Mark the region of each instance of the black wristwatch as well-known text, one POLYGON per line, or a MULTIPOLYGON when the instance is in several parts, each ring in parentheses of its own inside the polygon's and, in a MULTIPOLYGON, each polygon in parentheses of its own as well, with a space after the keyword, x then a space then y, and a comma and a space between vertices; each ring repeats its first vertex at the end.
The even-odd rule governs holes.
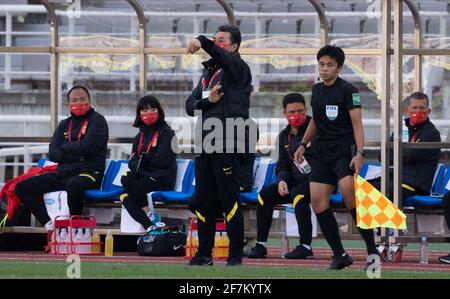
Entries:
POLYGON ((356 154, 360 154, 363 158, 365 154, 364 150, 358 150, 357 149, 356 154))
POLYGON ((301 143, 300 146, 303 146, 306 151, 307 144, 308 143, 301 143))

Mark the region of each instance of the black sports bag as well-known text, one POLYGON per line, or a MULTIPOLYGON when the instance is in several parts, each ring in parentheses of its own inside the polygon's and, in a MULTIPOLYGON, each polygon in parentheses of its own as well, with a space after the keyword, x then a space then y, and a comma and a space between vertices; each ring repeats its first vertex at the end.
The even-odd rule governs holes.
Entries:
POLYGON ((138 254, 142 256, 185 256, 185 248, 187 235, 183 232, 177 229, 165 228, 161 228, 156 230, 152 231, 138 239, 137 248, 138 254))

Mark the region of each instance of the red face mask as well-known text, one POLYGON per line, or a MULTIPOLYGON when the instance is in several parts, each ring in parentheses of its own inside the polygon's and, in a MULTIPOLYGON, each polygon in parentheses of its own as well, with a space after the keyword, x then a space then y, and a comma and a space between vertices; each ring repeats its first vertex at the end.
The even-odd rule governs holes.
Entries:
POLYGON ((215 46, 216 45, 223 49, 227 46, 225 42, 221 41, 217 41, 219 42, 215 42, 215 46))
POLYGON ((158 112, 148 112, 150 113, 145 113, 140 115, 140 118, 142 122, 146 125, 151 125, 157 122, 158 120, 158 112))
POLYGON ((88 112, 90 108, 90 104, 70 104, 70 110, 72 114, 78 117, 83 115, 87 113, 88 112))
POLYGON ((297 128, 301 127, 305 122, 306 120, 306 113, 298 113, 296 112, 289 116, 288 117, 288 122, 290 126, 297 128))
POLYGON ((423 123, 424 123, 427 118, 427 112, 410 112, 410 124, 413 126, 417 126, 423 123))

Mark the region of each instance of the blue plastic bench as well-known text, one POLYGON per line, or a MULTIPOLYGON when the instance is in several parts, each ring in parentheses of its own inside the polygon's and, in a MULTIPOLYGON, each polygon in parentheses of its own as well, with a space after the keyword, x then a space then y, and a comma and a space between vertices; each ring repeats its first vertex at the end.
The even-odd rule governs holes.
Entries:
POLYGON ((175 186, 173 191, 157 191, 149 193, 148 195, 152 200, 153 202, 176 203, 187 203, 190 198, 194 192, 195 188, 194 167, 194 161, 187 159, 177 159, 177 174, 175 186))
POLYGON ((450 190, 449 182, 450 178, 450 165, 445 172, 446 168, 443 164, 439 164, 436 170, 431 190, 430 195, 426 196, 420 196, 416 195, 408 198, 404 201, 403 206, 424 207, 441 207, 442 199, 443 195, 450 190))
POLYGON ((253 182, 252 192, 246 192, 240 193, 240 202, 247 203, 258 203, 258 194, 262 188, 271 184, 274 182, 274 175, 275 165, 276 165, 274 161, 270 159, 260 158, 255 159, 254 172, 254 184, 253 182))
POLYGON ((85 191, 84 194, 88 201, 117 201, 120 195, 124 190, 121 184, 120 179, 124 172, 128 170, 128 160, 108 160, 106 166, 105 171, 101 187, 99 190, 95 189, 85 191))
MULTIPOLYGON (((106 162, 104 176, 103 176, 101 188, 99 190, 95 189, 85 191, 84 194, 88 201, 105 201, 118 200, 118 196, 120 195, 123 190, 122 184, 117 185, 117 180, 115 180, 118 175, 122 165, 129 162, 126 160, 111 160, 107 159, 106 162)), ((55 163, 46 158, 41 158, 38 162, 37 166, 41 167, 51 165, 55 163)), ((120 183, 120 177, 119 180, 120 183)))

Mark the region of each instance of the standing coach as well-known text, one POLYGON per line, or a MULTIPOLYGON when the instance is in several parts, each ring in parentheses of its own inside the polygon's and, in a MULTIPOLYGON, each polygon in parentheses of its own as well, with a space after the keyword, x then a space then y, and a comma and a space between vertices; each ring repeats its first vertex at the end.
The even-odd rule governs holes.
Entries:
POLYGON ((241 58, 238 52, 241 41, 241 33, 237 27, 230 25, 221 25, 211 40, 201 35, 189 42, 188 47, 188 52, 193 54, 202 48, 211 58, 203 63, 204 69, 201 79, 186 101, 186 110, 188 115, 194 116, 194 112, 202 114, 196 125, 196 132, 200 127, 202 139, 195 137, 196 149, 201 141, 201 153, 197 153, 195 161, 195 175, 196 179, 195 192, 198 202, 195 210, 198 220, 198 226, 199 246, 196 255, 190 260, 189 265, 206 266, 213 266, 212 251, 214 244, 217 209, 221 208, 225 216, 230 244, 229 255, 227 261, 227 266, 238 266, 242 264, 244 233, 243 215, 239 202, 239 169, 244 161, 244 154, 254 151, 254 146, 249 145, 250 133, 246 128, 244 138, 238 138, 239 131, 234 125, 226 127, 227 120, 238 121, 246 121, 249 117, 250 96, 252 89, 251 83, 252 79, 250 69, 246 62, 241 58), (215 123, 214 131, 206 129, 205 123, 215 123), (211 140, 210 145, 206 145, 206 140, 211 140), (217 137, 211 139, 209 134, 217 137), (222 133, 218 138, 216 133, 222 133))

